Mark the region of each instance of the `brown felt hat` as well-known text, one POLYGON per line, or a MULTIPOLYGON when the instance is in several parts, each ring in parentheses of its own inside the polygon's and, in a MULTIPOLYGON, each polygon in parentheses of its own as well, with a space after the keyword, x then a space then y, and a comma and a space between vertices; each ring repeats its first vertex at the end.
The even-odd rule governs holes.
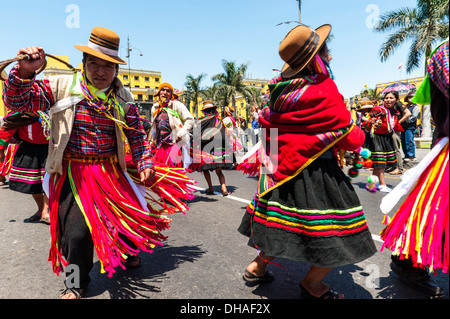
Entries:
POLYGON ((78 50, 106 61, 112 62, 118 64, 127 64, 124 60, 119 57, 119 51, 120 37, 116 33, 111 30, 101 27, 94 27, 87 45, 74 45, 78 50))
POLYGON ((281 75, 285 78, 289 78, 295 75, 307 66, 320 49, 331 31, 331 25, 325 24, 314 30, 307 26, 301 25, 294 27, 285 37, 282 41, 279 48, 279 55, 285 63, 282 70, 281 75))

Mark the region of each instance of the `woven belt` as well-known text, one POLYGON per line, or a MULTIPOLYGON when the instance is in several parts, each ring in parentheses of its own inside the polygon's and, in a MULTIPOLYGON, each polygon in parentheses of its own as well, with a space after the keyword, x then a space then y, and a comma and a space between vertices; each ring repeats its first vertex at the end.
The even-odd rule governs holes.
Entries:
POLYGON ((64 156, 64 160, 70 161, 83 162, 87 163, 102 162, 106 162, 117 163, 118 161, 117 155, 105 156, 81 156, 69 154, 65 155, 64 156))

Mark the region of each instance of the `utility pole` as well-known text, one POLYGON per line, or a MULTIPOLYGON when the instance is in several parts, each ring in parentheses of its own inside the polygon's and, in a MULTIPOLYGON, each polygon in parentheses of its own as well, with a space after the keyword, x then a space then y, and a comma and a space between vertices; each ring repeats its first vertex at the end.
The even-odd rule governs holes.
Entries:
POLYGON ((129 74, 129 86, 131 92, 131 73, 130 56, 131 54, 129 53, 133 50, 130 48, 129 35, 127 38, 127 54, 126 58, 128 58, 129 74))
POLYGON ((299 5, 299 22, 301 25, 301 0, 297 0, 299 5))

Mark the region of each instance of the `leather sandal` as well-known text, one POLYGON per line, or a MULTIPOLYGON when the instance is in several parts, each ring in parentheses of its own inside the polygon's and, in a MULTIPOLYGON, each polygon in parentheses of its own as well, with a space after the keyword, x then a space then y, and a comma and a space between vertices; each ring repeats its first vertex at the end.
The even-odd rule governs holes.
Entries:
POLYGON ((319 297, 314 296, 300 283, 299 285, 301 292, 302 297, 305 299, 341 299, 340 296, 342 294, 340 294, 331 288, 326 292, 319 297))
POLYGON ((71 298, 63 298, 63 296, 65 296, 69 294, 69 293, 73 293, 75 295, 75 299, 81 299, 85 291, 85 289, 79 288, 66 288, 62 293, 60 296, 61 299, 73 299, 71 298))
POLYGON ((270 282, 273 281, 274 277, 274 276, 271 271, 266 271, 266 273, 262 276, 258 276, 252 273, 251 273, 247 270, 245 270, 245 272, 243 276, 243 279, 248 282, 257 284, 270 282))
POLYGON ((129 255, 127 259, 126 258, 125 266, 127 270, 130 269, 135 269, 141 267, 142 263, 141 261, 141 257, 137 256, 135 256, 129 255))
POLYGON ((394 170, 388 173, 391 175, 401 175, 402 173, 402 171, 401 170, 397 168, 397 169, 394 170))

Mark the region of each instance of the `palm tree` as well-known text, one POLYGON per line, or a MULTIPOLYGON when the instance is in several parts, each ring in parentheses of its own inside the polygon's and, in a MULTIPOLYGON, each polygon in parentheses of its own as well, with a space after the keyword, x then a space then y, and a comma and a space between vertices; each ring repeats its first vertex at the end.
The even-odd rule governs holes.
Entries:
POLYGON ((449 15, 449 0, 417 0, 417 8, 402 8, 388 12, 380 17, 380 21, 374 30, 377 32, 385 32, 394 31, 382 45, 379 51, 382 63, 395 51, 395 49, 407 41, 412 40, 406 67, 408 74, 420 65, 421 60, 425 55, 425 61, 430 55, 434 45, 439 41, 448 37, 449 33, 449 27, 448 23, 449 15))
POLYGON ((217 95, 218 97, 219 105, 227 106, 231 103, 234 109, 236 110, 236 97, 238 93, 242 94, 245 98, 251 96, 251 91, 243 82, 244 77, 248 67, 248 64, 242 64, 237 67, 234 61, 222 60, 222 65, 224 69, 224 73, 217 74, 212 77, 212 80, 215 81, 218 87, 217 95))
POLYGON ((195 77, 189 73, 186 77, 186 81, 185 83, 186 87, 190 87, 192 91, 193 104, 193 113, 194 117, 197 117, 198 113, 198 101, 201 94, 203 90, 200 86, 200 84, 203 79, 206 75, 205 73, 201 73, 199 76, 195 77))
POLYGON ((200 92, 200 96, 205 100, 211 100, 215 106, 216 105, 218 104, 218 85, 219 84, 215 83, 210 87, 208 87, 203 90, 200 92))
MULTIPOLYGON (((379 52, 382 62, 386 61, 391 54, 402 44, 408 41, 412 41, 409 52, 406 68, 407 72, 409 73, 419 66, 422 59, 425 61, 425 74, 427 67, 427 60, 436 44, 449 36, 449 0, 417 0, 417 8, 402 8, 388 12, 380 17, 380 21, 375 30, 377 32, 393 32, 382 45, 379 52)), ((422 115, 423 137, 431 140, 430 110, 428 106, 422 106, 422 115)))

